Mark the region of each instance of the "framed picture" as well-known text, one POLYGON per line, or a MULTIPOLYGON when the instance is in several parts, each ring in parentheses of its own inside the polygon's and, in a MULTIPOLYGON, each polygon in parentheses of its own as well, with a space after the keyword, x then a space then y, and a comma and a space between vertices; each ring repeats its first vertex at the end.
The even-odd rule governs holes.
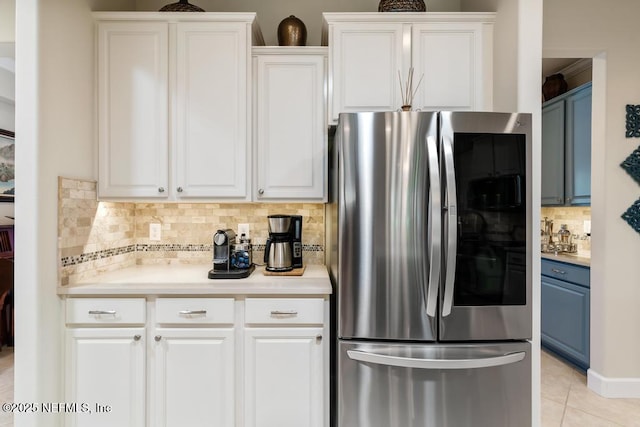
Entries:
POLYGON ((15 186, 15 133, 7 130, 0 129, 0 202, 14 202, 15 186))

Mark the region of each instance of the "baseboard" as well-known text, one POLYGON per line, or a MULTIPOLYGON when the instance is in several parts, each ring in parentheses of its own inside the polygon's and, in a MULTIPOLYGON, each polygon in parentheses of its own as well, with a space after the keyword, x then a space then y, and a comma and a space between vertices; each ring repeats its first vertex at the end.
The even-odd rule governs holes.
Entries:
POLYGON ((608 398, 640 398, 640 378, 608 378, 599 374, 592 369, 588 369, 587 374, 587 384, 590 389, 602 396, 608 398))

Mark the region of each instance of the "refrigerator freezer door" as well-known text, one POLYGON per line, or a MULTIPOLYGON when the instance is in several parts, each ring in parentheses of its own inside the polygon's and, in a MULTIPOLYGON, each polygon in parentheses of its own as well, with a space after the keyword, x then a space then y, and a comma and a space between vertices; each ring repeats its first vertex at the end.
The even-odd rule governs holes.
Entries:
POLYGON ((520 342, 489 344, 419 344, 408 345, 392 344, 377 344, 339 341, 338 383, 338 427, 385 427, 392 426, 415 427, 467 426, 480 427, 531 426, 531 373, 530 342, 520 342))
MULTIPOLYGON (((450 206, 454 197, 455 209, 444 210, 444 247, 450 249, 446 252, 443 275, 450 280, 441 280, 440 299, 442 306, 439 333, 439 341, 468 341, 519 340, 531 338, 532 289, 531 270, 533 228, 531 221, 531 115, 512 113, 441 112, 441 162, 451 159, 447 152, 452 147, 454 178, 443 173, 443 192, 446 206, 450 206)), ((446 162, 442 169, 448 171, 452 169, 446 162)))
POLYGON ((339 337, 354 338, 435 341, 436 321, 427 315, 427 309, 436 314, 441 252, 441 197, 437 154, 437 113, 390 112, 341 114, 336 135, 339 153, 338 266, 338 333, 339 337))

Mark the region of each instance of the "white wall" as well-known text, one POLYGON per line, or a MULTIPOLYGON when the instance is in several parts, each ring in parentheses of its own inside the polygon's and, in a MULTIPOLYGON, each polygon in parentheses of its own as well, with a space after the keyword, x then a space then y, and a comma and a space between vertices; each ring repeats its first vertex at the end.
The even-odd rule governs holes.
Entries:
MULTIPOLYGON (((93 139, 93 23, 86 0, 19 0, 17 4, 17 35, 16 68, 20 71, 16 77, 16 135, 20 136, 16 149, 17 198, 16 203, 16 285, 15 402, 62 402, 61 387, 62 314, 59 299, 56 294, 57 274, 57 176, 61 175, 94 178, 93 139)), ((41 414, 15 414, 15 427, 35 426, 44 427, 57 425, 58 416, 41 414)))
POLYGON ((627 390, 623 395, 640 397, 640 342, 637 331, 640 320, 638 305, 640 298, 640 273, 638 261, 640 253, 640 236, 619 217, 640 195, 640 187, 618 165, 639 145, 640 139, 625 139, 625 104, 640 104, 640 80, 637 73, 640 68, 640 51, 637 46, 640 35, 637 18, 640 14, 640 3, 635 0, 618 0, 614 3, 595 0, 546 0, 544 4, 544 30, 543 53, 545 57, 595 57, 593 68, 592 182, 591 330, 591 369, 589 373, 589 386, 604 394, 613 395, 622 388, 627 390))

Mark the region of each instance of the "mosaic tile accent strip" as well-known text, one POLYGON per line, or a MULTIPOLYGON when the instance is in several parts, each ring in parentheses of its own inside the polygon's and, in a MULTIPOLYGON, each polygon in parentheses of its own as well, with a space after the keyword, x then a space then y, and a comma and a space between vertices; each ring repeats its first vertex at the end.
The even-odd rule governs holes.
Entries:
POLYGON ((634 138, 640 137, 640 105, 631 105, 627 104, 626 107, 626 131, 625 135, 627 138, 636 137, 634 138))
POLYGON ((136 244, 136 250, 142 252, 155 252, 159 251, 164 252, 183 252, 181 251, 190 252, 212 252, 212 244, 136 244))
MULTIPOLYGON (((209 258, 212 251, 212 244, 207 244, 138 244, 119 248, 115 248, 101 251, 81 254, 77 256, 61 257, 61 263, 62 267, 66 267, 85 263, 129 253, 140 252, 205 252, 209 258)), ((324 248, 319 245, 311 245, 303 244, 303 253, 316 252, 324 252, 324 248)), ((264 252, 265 248, 264 244, 252 245, 253 251, 260 252, 264 252)))
POLYGON ((640 198, 634 202, 634 204, 629 207, 625 213, 623 213, 621 217, 637 232, 640 233, 640 198))
POLYGON ((88 253, 84 253, 77 256, 70 256, 61 258, 61 263, 62 267, 70 266, 112 257, 129 253, 132 253, 136 251, 136 245, 130 245, 124 247, 111 249, 88 253))
POLYGON ((640 185, 640 146, 632 152, 621 164, 621 167, 640 185))

